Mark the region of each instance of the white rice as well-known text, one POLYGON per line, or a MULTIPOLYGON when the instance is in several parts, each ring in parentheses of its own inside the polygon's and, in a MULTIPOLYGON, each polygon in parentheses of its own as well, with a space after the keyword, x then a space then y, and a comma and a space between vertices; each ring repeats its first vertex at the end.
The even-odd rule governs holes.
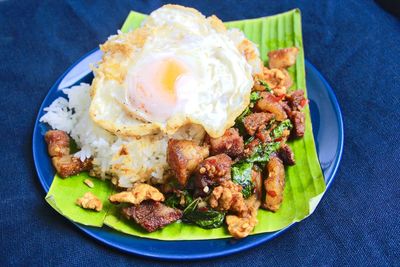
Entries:
MULTIPOLYGON (((156 136, 144 136, 139 139, 133 138, 131 139, 118 137, 108 132, 93 122, 89 116, 90 96, 90 85, 82 83, 78 86, 63 90, 69 99, 61 97, 55 100, 49 107, 45 108, 46 113, 39 121, 50 124, 51 128, 67 132, 76 142, 81 149, 74 155, 82 160, 92 157, 94 166, 94 173, 102 178, 109 178, 114 177, 118 178, 118 185, 122 187, 130 187, 135 181, 149 181, 150 179, 159 183, 163 182, 168 165, 166 161, 166 152, 168 137, 160 135, 156 136), (123 156, 120 152, 124 145, 128 154, 123 156)), ((200 140, 204 134, 204 130, 200 127, 186 127, 173 136, 179 139, 196 139, 200 140)))

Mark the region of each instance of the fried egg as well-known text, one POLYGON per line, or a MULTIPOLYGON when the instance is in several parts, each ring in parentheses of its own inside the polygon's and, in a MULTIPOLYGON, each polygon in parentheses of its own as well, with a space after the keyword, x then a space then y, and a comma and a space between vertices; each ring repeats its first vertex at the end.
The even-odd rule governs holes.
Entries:
POLYGON ((141 27, 133 31, 112 36, 101 48, 104 53, 102 60, 94 71, 95 77, 92 85, 90 113, 92 120, 109 131, 120 136, 140 136, 158 133, 172 135, 181 127, 190 124, 200 125, 211 137, 219 137, 234 124, 235 118, 239 116, 249 103, 249 98, 253 82, 252 75, 257 69, 253 62, 259 63, 258 51, 256 47, 249 47, 255 51, 249 61, 249 51, 243 48, 243 37, 228 32, 220 20, 214 16, 207 18, 196 10, 175 5, 166 5, 150 14, 141 27))

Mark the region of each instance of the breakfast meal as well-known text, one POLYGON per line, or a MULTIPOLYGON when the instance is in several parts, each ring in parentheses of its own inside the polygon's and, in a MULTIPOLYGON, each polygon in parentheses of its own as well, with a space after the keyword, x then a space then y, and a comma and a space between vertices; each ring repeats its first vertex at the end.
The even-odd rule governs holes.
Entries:
POLYGON ((268 65, 264 66, 258 46, 247 38, 240 29, 228 28, 215 16, 205 17, 195 9, 174 5, 166 5, 150 13, 139 28, 112 36, 100 47, 103 53, 101 61, 93 67, 94 78, 91 84, 82 84, 63 90, 66 96, 57 98, 46 110, 40 120, 51 127, 44 136, 52 163, 58 175, 66 179, 82 172, 88 172, 92 178, 84 180, 88 192, 76 200, 75 204, 94 213, 101 211, 105 203, 89 190, 95 186, 92 179, 110 180, 115 189, 106 201, 118 206, 121 217, 149 232, 153 232, 173 223, 187 223, 206 229, 218 228, 225 224, 230 235, 236 238, 248 237, 259 222, 257 215, 259 209, 277 212, 284 201, 285 169, 296 164, 296 156, 287 140, 303 138, 305 131, 305 115, 302 110, 308 103, 303 90, 295 87, 288 68, 296 64, 299 47, 286 47, 268 52, 268 65))

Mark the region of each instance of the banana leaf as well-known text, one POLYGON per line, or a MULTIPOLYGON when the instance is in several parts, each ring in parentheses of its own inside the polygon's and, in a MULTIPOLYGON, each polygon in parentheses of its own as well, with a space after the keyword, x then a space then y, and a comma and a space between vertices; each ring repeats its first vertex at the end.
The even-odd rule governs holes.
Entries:
MULTIPOLYGON (((96 186, 90 191, 101 196, 106 209, 101 213, 93 216, 94 212, 81 209, 74 204, 76 198, 88 189, 82 182, 88 174, 80 174, 78 178, 74 177, 63 180, 56 176, 46 197, 47 201, 57 210, 69 219, 86 225, 99 226, 104 224, 116 230, 128 234, 148 238, 164 240, 193 240, 225 238, 230 236, 225 227, 207 230, 196 226, 177 222, 153 233, 147 233, 134 223, 126 220, 120 215, 118 206, 110 206, 105 196, 113 191, 109 184, 105 182, 103 186, 96 186)), ((286 184, 284 192, 284 200, 280 209, 275 213, 260 209, 258 215, 259 224, 255 228, 253 234, 271 232, 282 229, 309 216, 314 210, 319 202, 325 190, 325 183, 317 155, 312 130, 309 108, 304 109, 306 116, 306 128, 304 138, 289 142, 295 154, 297 164, 286 169, 286 184)), ((248 38, 259 46, 262 59, 266 65, 268 51, 286 47, 297 46, 300 50, 295 66, 289 67, 289 72, 293 79, 292 90, 299 88, 306 90, 304 58, 301 24, 301 15, 299 9, 294 10, 273 16, 246 20, 227 22, 225 26, 229 28, 233 27, 242 30, 248 38)), ((146 15, 131 11, 121 30, 126 32, 138 27, 146 15)))

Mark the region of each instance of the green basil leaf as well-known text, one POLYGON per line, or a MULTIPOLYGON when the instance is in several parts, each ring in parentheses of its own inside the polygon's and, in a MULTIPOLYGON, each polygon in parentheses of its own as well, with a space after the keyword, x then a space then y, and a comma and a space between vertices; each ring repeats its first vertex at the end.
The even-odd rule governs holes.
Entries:
POLYGON ((232 166, 231 173, 233 182, 242 186, 242 193, 245 199, 251 196, 253 192, 254 186, 252 179, 252 171, 253 163, 249 162, 238 162, 232 166))

